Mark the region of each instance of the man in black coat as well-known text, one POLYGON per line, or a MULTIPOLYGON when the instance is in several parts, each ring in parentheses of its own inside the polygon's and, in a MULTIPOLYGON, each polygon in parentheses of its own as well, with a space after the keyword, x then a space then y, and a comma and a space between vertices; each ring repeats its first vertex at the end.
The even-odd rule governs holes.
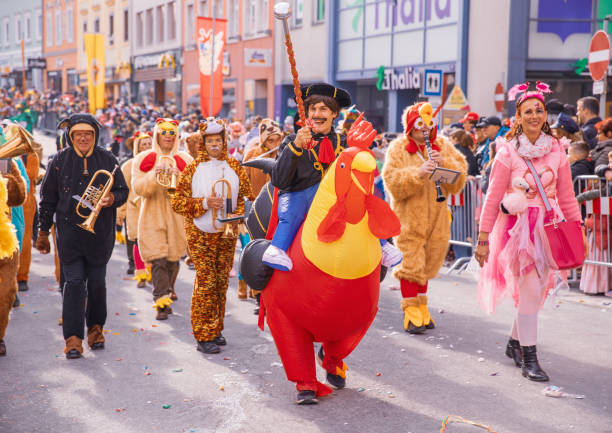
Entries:
POLYGON ((602 120, 599 116, 599 102, 595 97, 590 96, 584 97, 578 100, 577 105, 577 115, 583 134, 584 140, 592 150, 597 144, 597 129, 595 125, 602 120))
MULTIPOLYGON (((58 253, 64 278, 62 322, 64 337, 66 341, 65 356, 70 359, 81 357, 84 334, 83 322, 86 321, 88 329, 88 344, 92 350, 104 348, 103 326, 106 319, 106 266, 111 256, 115 240, 116 209, 126 201, 129 191, 121 170, 114 171, 114 182, 110 192, 100 201, 102 208, 93 228, 95 234, 77 226, 84 220, 75 213, 78 201, 75 196, 82 197, 90 181, 98 170, 105 170, 112 173, 119 164, 112 153, 98 145, 100 125, 92 115, 82 113, 73 115, 60 123, 59 128, 65 130, 66 146, 52 157, 41 185, 39 211, 39 230, 36 248, 45 255, 50 252, 49 231, 55 220, 58 253)), ((106 175, 96 177, 95 188, 102 188, 108 179, 106 175)), ((81 213, 87 214, 87 208, 80 207, 81 213)), ((94 207, 97 203, 88 203, 94 207)))

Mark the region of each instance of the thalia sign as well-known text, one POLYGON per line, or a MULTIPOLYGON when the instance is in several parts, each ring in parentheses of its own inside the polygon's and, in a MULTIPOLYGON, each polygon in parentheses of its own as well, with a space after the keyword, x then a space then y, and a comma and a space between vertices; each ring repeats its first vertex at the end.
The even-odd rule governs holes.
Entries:
POLYGON ((377 80, 376 86, 378 90, 400 90, 415 89, 417 90, 421 88, 421 74, 412 67, 406 67, 398 73, 395 72, 394 68, 386 68, 381 65, 378 69, 376 74, 377 80))

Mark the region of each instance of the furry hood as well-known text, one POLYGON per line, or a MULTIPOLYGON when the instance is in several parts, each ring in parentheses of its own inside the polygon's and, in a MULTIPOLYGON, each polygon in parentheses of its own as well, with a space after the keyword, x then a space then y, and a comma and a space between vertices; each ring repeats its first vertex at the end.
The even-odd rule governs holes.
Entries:
POLYGON ((174 143, 170 154, 176 154, 179 146, 178 123, 176 120, 167 118, 159 118, 156 120, 156 124, 153 130, 153 139, 152 148, 154 152, 160 154, 164 154, 158 142, 158 138, 164 130, 167 133, 174 134, 174 143))

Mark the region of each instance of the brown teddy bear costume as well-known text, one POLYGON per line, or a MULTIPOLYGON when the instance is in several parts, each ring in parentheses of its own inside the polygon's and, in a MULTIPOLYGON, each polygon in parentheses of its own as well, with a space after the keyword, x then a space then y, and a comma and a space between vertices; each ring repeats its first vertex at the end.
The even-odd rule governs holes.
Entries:
POLYGON ((15 162, 11 160, 10 167, 10 173, 0 175, 0 229, 0 352, 0 356, 4 356, 6 352, 6 347, 3 340, 9 320, 9 314, 14 302, 17 291, 17 273, 19 265, 19 247, 10 218, 10 208, 22 204, 26 197, 26 184, 15 162))
MULTIPOLYGON (((420 103, 409 107, 404 111, 403 120, 405 134, 397 138, 390 144, 382 174, 385 186, 391 197, 391 207, 402 223, 401 233, 396 239, 396 246, 402 251, 404 260, 394 269, 394 276, 400 280, 402 296, 401 306, 404 312, 404 328, 410 333, 421 333, 426 329, 433 329, 435 325, 428 310, 426 297, 428 281, 435 277, 443 263, 448 248, 450 236, 450 221, 446 202, 436 202, 436 190, 434 181, 419 176, 419 169, 428 158, 424 143, 418 144, 410 136, 415 123, 420 117, 419 110, 424 103, 420 103)), ((467 165, 465 158, 446 138, 436 136, 436 127, 430 130, 431 147, 440 153, 442 158, 441 167, 458 171, 462 173, 454 184, 441 184, 442 190, 445 196, 458 193, 463 189, 466 177, 467 165)))

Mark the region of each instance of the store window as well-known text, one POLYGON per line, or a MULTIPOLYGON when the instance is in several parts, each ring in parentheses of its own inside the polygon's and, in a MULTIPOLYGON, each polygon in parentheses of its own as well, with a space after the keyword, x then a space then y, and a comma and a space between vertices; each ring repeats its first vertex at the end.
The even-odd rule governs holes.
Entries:
POLYGON ((325 0, 313 0, 313 13, 314 11, 313 23, 316 24, 323 23, 325 20, 325 0))
POLYGON ((77 73, 75 69, 71 69, 67 70, 67 90, 69 91, 74 89, 78 87, 79 83, 79 78, 77 73))

